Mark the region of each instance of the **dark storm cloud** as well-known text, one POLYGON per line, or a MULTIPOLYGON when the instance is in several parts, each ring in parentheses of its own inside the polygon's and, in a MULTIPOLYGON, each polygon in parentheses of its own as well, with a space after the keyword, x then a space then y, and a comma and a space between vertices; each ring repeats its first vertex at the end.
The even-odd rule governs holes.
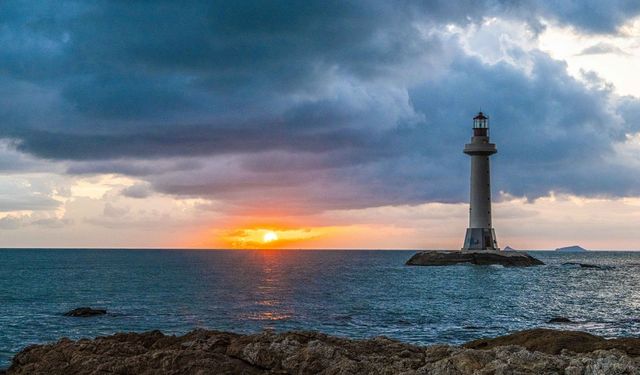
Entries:
POLYGON ((0 68, 16 79, 39 83, 55 91, 77 116, 71 120, 63 119, 25 126, 19 119, 3 124, 3 135, 21 140, 19 149, 45 158, 80 160, 131 156, 152 158, 165 156, 214 154, 228 152, 260 151, 276 148, 305 148, 311 151, 340 147, 342 142, 357 143, 348 131, 341 130, 342 120, 333 118, 341 109, 349 117, 351 108, 324 108, 324 114, 304 113, 305 109, 319 111, 316 104, 328 81, 340 81, 334 76, 346 76, 346 81, 385 78, 395 75, 399 65, 441 48, 437 39, 418 38, 410 16, 410 6, 338 1, 320 2, 257 2, 193 2, 188 6, 171 2, 138 3, 120 2, 77 3, 75 7, 52 4, 46 7, 47 13, 30 14, 19 6, 5 21, 9 28, 6 37, 10 46, 0 64, 0 68), (334 130, 317 129, 319 119, 333 125, 334 130), (280 116, 292 116, 288 125, 280 116), (60 16, 72 8, 71 15, 60 16))
POLYGON ((183 171, 198 170, 202 164, 195 160, 187 159, 183 160, 179 159, 175 160, 139 160, 125 159, 123 160, 104 160, 98 161, 94 160, 73 162, 67 168, 67 173, 76 175, 83 174, 90 174, 111 173, 115 171, 131 176, 137 176, 141 177, 175 171, 179 170, 183 171))
MULTIPOLYGON (((460 149, 469 136, 469 118, 481 107, 491 114, 500 151, 496 161, 497 188, 532 198, 554 190, 591 194, 623 194, 634 191, 635 180, 624 166, 610 167, 605 161, 613 152, 612 143, 624 139, 638 113, 635 99, 611 108, 611 92, 589 88, 569 77, 564 66, 541 53, 533 53, 531 75, 504 63, 488 65, 462 51, 456 38, 442 34, 446 24, 466 25, 494 15, 520 19, 539 30, 541 16, 591 32, 612 32, 640 10, 634 1, 618 1, 607 7, 595 2, 492 1, 327 1, 190 1, 146 1, 44 2, 37 7, 28 3, 8 1, 0 4, 0 69, 4 94, 12 91, 9 99, 0 105, 0 135, 13 140, 18 150, 41 158, 66 161, 68 174, 117 173, 144 177, 156 191, 172 194, 209 197, 247 205, 256 201, 322 209, 440 201, 449 202, 465 200, 468 161, 460 149), (593 167, 603 167, 608 179, 593 179, 593 167)), ((143 198, 151 193, 146 187, 123 190, 125 196, 143 198)))
MULTIPOLYGON (((452 66, 453 70, 446 78, 414 89, 412 95, 415 106, 426 111, 435 123, 451 125, 469 122, 469 117, 464 118, 464 108, 486 109, 492 118, 492 137, 498 145, 499 153, 495 158, 496 187, 513 194, 535 198, 552 190, 586 194, 608 193, 615 194, 640 193, 637 179, 630 168, 610 165, 605 159, 614 155, 613 143, 623 141, 627 132, 638 131, 638 123, 621 107, 609 108, 610 92, 590 89, 567 74, 565 65, 540 53, 535 57, 532 72, 528 75, 507 64, 485 65, 473 58, 462 59, 452 66), (595 178, 601 171, 603 176, 595 178)), ((444 126, 432 135, 443 140, 436 146, 438 155, 453 155, 456 143, 463 137, 460 131, 468 132, 468 127, 444 126)), ((638 104, 637 100, 629 99, 628 108, 638 104)))
POLYGON ((573 26, 583 30, 595 33, 615 33, 619 27, 628 20, 640 14, 640 2, 633 0, 611 0, 607 1, 595 0, 568 0, 548 1, 540 0, 536 2, 545 15, 556 19, 561 23, 573 26))
MULTIPOLYGON (((20 140, 17 144, 18 150, 34 154, 43 158, 78 160, 97 160, 124 157, 155 158, 177 156, 195 156, 264 151, 274 149, 315 152, 327 152, 344 147, 353 148, 365 147, 372 140, 361 137, 361 133, 339 128, 317 129, 298 129, 285 124, 263 123, 248 127, 213 127, 202 125, 165 126, 145 131, 120 134, 67 134, 42 130, 15 130, 8 134, 20 140)), ((138 171, 131 168, 130 173, 139 175, 146 174, 144 170, 138 171)), ((75 171, 82 172, 82 168, 75 171)))
POLYGON ((388 73, 388 68, 429 48, 414 37, 409 9, 399 9, 387 3, 330 1, 313 2, 261 1, 218 2, 192 1, 187 5, 170 1, 142 2, 103 1, 88 5, 78 2, 75 16, 59 16, 69 8, 54 3, 45 8, 51 13, 30 15, 24 8, 13 12, 16 18, 6 18, 5 23, 11 28, 5 34, 9 47, 0 66, 3 70, 20 79, 61 82, 63 97, 84 114, 112 118, 137 118, 141 116, 165 115, 173 110, 212 108, 224 113, 227 106, 248 106, 257 99, 266 104, 270 95, 289 95, 315 89, 332 70, 366 78, 388 73))
MULTIPOLYGON (((528 74, 508 64, 487 65, 474 58, 460 55, 447 74, 410 89, 410 99, 415 109, 423 115, 423 122, 379 131, 379 142, 349 151, 341 148, 338 156, 335 152, 304 154, 260 154, 242 157, 242 162, 231 168, 235 173, 213 166, 211 170, 193 174, 183 173, 152 179, 157 189, 167 193, 214 197, 238 202, 254 195, 269 196, 268 189, 280 190, 273 195, 282 197, 290 204, 297 199, 300 206, 318 204, 319 208, 353 208, 390 204, 413 204, 428 201, 455 202, 466 200, 469 160, 460 150, 470 136, 471 118, 475 110, 486 109, 492 117, 493 138, 498 144, 499 153, 494 159, 495 189, 534 199, 551 191, 575 193, 583 195, 618 195, 639 194, 640 179, 631 167, 608 160, 614 156, 613 144, 624 140, 627 133, 638 131, 640 102, 630 97, 614 108, 607 107, 610 92, 590 89, 567 74, 565 65, 539 52, 534 58, 532 72, 528 74), (305 192, 302 198, 285 192, 286 188, 305 192)), ((360 136, 368 137, 365 130, 360 136)))

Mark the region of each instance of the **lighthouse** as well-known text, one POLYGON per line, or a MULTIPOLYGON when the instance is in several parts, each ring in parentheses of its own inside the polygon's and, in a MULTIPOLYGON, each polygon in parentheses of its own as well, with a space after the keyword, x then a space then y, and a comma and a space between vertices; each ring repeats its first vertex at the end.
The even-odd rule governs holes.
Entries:
POLYGON ((461 264, 473 264, 483 266, 497 264, 510 267, 523 267, 543 265, 543 262, 522 251, 500 251, 492 225, 491 212, 490 157, 498 151, 494 143, 490 143, 489 130, 489 118, 481 112, 473 118, 473 135, 470 143, 465 145, 464 153, 471 156, 470 196, 469 227, 466 232, 464 244, 461 250, 429 250, 421 251, 413 255, 405 264, 412 266, 445 266, 461 264))
POLYGON ((490 156, 498 152, 494 143, 490 143, 489 130, 489 118, 480 112, 473 119, 473 135, 470 143, 465 145, 464 153, 471 157, 470 192, 469 229, 467 229, 464 244, 462 250, 499 250, 494 230, 492 226, 490 172, 490 156))

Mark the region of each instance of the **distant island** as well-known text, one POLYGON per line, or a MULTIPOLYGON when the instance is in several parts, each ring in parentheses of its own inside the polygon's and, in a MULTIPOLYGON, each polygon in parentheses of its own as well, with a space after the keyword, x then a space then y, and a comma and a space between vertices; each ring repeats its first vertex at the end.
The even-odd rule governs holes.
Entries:
POLYGON ((555 249, 555 251, 559 252, 568 253, 576 253, 585 252, 589 251, 577 245, 575 245, 573 246, 563 247, 555 249))
POLYGON ((517 250, 509 246, 507 246, 502 250, 505 251, 517 251, 517 250))

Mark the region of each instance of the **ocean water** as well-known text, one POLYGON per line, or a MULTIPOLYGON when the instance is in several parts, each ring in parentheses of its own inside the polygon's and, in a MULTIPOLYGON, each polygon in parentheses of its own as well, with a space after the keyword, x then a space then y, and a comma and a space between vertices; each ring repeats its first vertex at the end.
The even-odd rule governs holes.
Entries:
POLYGON ((11 357, 26 345, 57 340, 62 337, 93 337, 123 331, 161 330, 167 333, 181 334, 197 327, 248 333, 264 330, 316 330, 345 337, 364 338, 382 335, 417 344, 460 343, 480 337, 501 335, 511 331, 535 327, 559 327, 586 331, 605 336, 638 336, 640 332, 640 252, 592 252, 585 254, 531 253, 546 262, 545 266, 526 268, 505 268, 498 266, 413 267, 403 266, 414 251, 276 251, 62 250, 0 250, 0 368, 8 366, 11 357), (72 318, 61 315, 66 311, 79 306, 107 308, 109 315, 89 318, 72 318), (603 265, 608 269, 593 269, 562 266, 562 262, 579 262, 603 265), (569 325, 546 324, 547 320, 556 315, 568 317, 578 323, 569 325))

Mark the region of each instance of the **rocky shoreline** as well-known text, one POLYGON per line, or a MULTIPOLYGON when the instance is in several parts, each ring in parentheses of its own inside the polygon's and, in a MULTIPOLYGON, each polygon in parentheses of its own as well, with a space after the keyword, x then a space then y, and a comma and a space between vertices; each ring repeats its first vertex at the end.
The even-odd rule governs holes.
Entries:
POLYGON ((264 374, 524 374, 634 374, 640 372, 640 338, 626 338, 608 340, 582 332, 534 329, 492 339, 475 340, 461 346, 437 345, 422 347, 381 337, 365 340, 351 340, 314 332, 290 332, 282 333, 266 332, 250 335, 244 335, 218 331, 196 330, 182 336, 167 336, 158 331, 142 333, 121 333, 111 336, 73 341, 65 338, 51 344, 29 346, 16 355, 6 374, 264 374))

